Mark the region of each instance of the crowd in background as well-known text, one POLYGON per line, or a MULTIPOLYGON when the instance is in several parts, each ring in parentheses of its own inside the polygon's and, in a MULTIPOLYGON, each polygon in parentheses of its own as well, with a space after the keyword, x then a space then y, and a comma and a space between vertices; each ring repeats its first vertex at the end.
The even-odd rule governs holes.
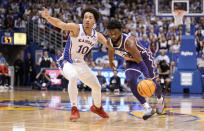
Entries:
MULTIPOLYGON (((108 21, 112 19, 116 19, 120 20, 124 27, 123 32, 136 37, 142 43, 144 47, 149 48, 154 56, 158 69, 157 73, 169 84, 171 80, 171 77, 176 69, 175 60, 170 60, 169 56, 167 55, 169 52, 173 54, 179 53, 182 33, 182 26, 176 27, 174 24, 174 17, 156 17, 154 14, 155 5, 153 0, 139 0, 135 1, 131 0, 121 0, 117 1, 109 0, 6 0, 0 0, 0 29, 5 32, 18 31, 26 31, 26 24, 31 20, 37 22, 39 28, 43 29, 47 26, 64 34, 66 40, 68 32, 58 29, 50 24, 39 15, 38 11, 43 9, 41 7, 46 7, 51 16, 58 18, 67 23, 70 22, 82 23, 81 13, 82 9, 89 6, 94 7, 101 13, 101 20, 97 23, 96 30, 103 33, 106 37, 106 26, 108 21), (160 55, 157 54, 161 51, 160 55)), ((58 50, 55 57, 51 58, 48 52, 44 52, 43 56, 36 64, 28 54, 26 61, 21 59, 19 55, 14 63, 16 84, 23 85, 22 80, 23 73, 26 77, 31 76, 30 80, 34 81, 36 73, 35 68, 36 65, 40 65, 41 67, 56 68, 56 60, 60 55, 62 51, 58 50), (22 63, 27 68, 22 68, 22 63)), ((195 40, 196 50, 198 57, 198 66, 201 71, 204 66, 204 55, 201 54, 204 53, 204 17, 184 17, 184 23, 187 33, 189 33, 190 25, 194 25, 196 30, 195 33, 196 38, 195 40)), ((93 61, 93 57, 91 52, 86 59, 87 64, 93 68, 98 69, 110 68, 108 63, 98 62, 93 61)), ((107 49, 99 43, 95 47, 92 52, 107 52, 107 49)), ((197 7, 199 0, 195 0, 191 5, 190 11, 194 9, 200 11, 197 7)), ((118 66, 118 68, 123 69, 125 68, 125 64, 122 60, 118 66)))
MULTIPOLYGON (((54 17, 58 18, 67 23, 72 22, 81 23, 81 12, 84 8, 89 6, 94 7, 100 11, 101 15, 101 19, 99 23, 97 23, 96 29, 100 32, 106 33, 105 27, 110 19, 118 19, 123 23, 124 27, 124 32, 135 36, 154 53, 155 53, 161 50, 164 50, 172 52, 177 52, 179 51, 178 47, 180 43, 180 36, 182 33, 182 28, 175 28, 174 23, 173 17, 155 17, 154 12, 155 6, 153 0, 148 0, 126 1, 122 0, 118 1, 106 0, 9 0, 7 1, 1 1, 0 8, 0 25, 1 29, 8 31, 24 28, 26 28, 26 23, 31 20, 38 22, 38 26, 43 29, 46 25, 60 32, 61 30, 51 25, 39 15, 39 10, 42 10, 42 7, 46 7, 50 14, 54 17)), ((186 17, 184 23, 188 29, 190 24, 194 24, 196 28, 196 35, 197 37, 196 42, 197 48, 197 52, 201 52, 203 48, 203 44, 200 43, 203 42, 204 31, 203 29, 204 21, 204 17, 186 17)), ((196 0, 191 6, 192 9, 197 9, 197 6, 200 0, 196 0)), ((96 51, 107 51, 100 44, 96 51)), ((169 2, 161 4, 164 5, 169 2)))

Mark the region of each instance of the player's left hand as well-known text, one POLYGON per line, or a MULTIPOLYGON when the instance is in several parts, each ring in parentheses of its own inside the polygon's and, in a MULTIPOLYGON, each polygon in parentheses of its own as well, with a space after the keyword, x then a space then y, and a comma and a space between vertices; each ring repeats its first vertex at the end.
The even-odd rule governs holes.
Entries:
POLYGON ((47 19, 51 16, 50 15, 46 8, 44 6, 43 9, 45 11, 39 11, 39 12, 43 18, 47 19))

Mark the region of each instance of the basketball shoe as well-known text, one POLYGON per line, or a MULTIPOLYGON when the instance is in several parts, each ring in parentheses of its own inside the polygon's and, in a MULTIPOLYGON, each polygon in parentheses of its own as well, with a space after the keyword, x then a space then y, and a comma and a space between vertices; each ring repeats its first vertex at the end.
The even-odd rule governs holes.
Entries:
POLYGON ((93 104, 90 108, 91 111, 96 114, 102 117, 103 118, 109 118, 109 116, 104 110, 102 104, 100 108, 99 108, 94 105, 93 104))
POLYGON ((154 116, 155 111, 150 107, 146 108, 144 108, 144 112, 143 119, 146 120, 152 116, 153 114, 154 116))
POLYGON ((162 97, 159 99, 157 99, 156 110, 157 114, 162 114, 162 113, 164 109, 164 98, 162 97))
POLYGON ((70 120, 76 120, 80 118, 79 110, 78 110, 76 106, 73 106, 71 110, 71 113, 70 120))

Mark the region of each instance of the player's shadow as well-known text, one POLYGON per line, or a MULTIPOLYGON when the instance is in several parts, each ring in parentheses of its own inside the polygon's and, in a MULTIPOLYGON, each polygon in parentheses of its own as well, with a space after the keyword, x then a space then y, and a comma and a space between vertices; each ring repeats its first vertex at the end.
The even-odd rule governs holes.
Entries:
POLYGON ((97 121, 92 123, 89 125, 90 131, 103 131, 106 124, 108 120, 107 118, 103 119, 105 118, 102 118, 98 120, 97 121))
POLYGON ((98 120, 93 122, 88 123, 80 122, 72 122, 69 127, 69 130, 72 131, 80 131, 84 130, 95 131, 103 131, 106 123, 107 123, 108 119, 106 119, 102 118, 98 120))

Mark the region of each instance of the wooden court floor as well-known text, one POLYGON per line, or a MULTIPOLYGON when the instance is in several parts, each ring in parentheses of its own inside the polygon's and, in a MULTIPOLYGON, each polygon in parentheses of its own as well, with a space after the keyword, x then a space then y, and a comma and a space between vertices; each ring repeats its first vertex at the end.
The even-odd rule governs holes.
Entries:
MULTIPOLYGON (((81 117, 78 121, 72 123, 69 119, 70 111, 71 108, 67 93, 59 91, 20 91, 4 90, 0 90, 0 131, 204 131, 204 99, 203 95, 190 95, 186 96, 182 95, 176 95, 166 96, 165 100, 166 106, 165 110, 161 116, 156 114, 151 118, 145 121, 141 118, 143 114, 143 108, 138 102, 132 95, 131 93, 122 93, 118 94, 108 93, 102 93, 102 101, 104 109, 109 113, 110 117, 109 119, 102 119, 96 115, 90 112, 89 108, 92 104, 91 92, 80 92, 78 97, 80 113, 81 117)), ((156 99, 153 97, 148 100, 151 105, 155 108, 156 99)))

